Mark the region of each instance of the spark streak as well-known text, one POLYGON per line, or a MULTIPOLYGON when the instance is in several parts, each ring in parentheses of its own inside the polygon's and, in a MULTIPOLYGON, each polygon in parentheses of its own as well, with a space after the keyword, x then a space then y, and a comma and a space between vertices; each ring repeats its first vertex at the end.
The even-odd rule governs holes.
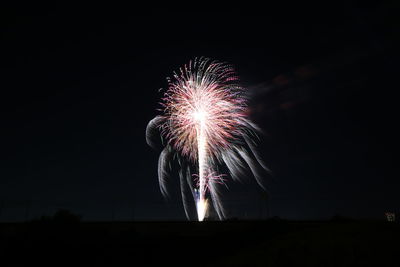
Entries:
POLYGON ((206 147, 207 143, 206 137, 204 131, 206 126, 205 123, 206 116, 205 111, 201 110, 194 113, 194 116, 197 121, 196 130, 197 137, 198 155, 199 177, 199 198, 196 203, 198 218, 199 221, 203 221, 206 211, 207 207, 205 197, 205 174, 204 172, 207 167, 206 164, 207 151, 206 147))

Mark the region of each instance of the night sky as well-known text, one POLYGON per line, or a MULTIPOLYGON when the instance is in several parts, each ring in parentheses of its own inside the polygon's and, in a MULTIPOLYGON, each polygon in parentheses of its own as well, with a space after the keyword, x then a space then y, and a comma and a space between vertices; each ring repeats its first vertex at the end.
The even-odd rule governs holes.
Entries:
MULTIPOLYGON (((204 56, 233 64, 252 97, 250 101, 251 118, 264 130, 260 151, 272 174, 269 178, 269 216, 293 219, 328 219, 335 215, 363 218, 383 218, 385 211, 398 211, 400 202, 397 155, 398 139, 398 100, 394 94, 398 89, 398 60, 399 22, 394 4, 378 4, 360 8, 350 6, 293 12, 240 12, 240 7, 234 10, 184 13, 164 11, 151 13, 125 10, 74 12, 62 8, 29 13, 13 9, 1 10, 1 58, 0 221, 19 221, 52 214, 61 207, 81 215, 84 220, 185 220, 184 212, 177 195, 168 202, 163 199, 159 190, 157 174, 158 151, 152 149, 145 143, 145 130, 147 122, 159 113, 160 89, 167 86, 166 77, 194 57, 204 56)), ((232 192, 228 193, 227 202, 232 217, 251 219, 263 218, 268 215, 263 194, 251 183, 239 185, 232 182, 232 192)))

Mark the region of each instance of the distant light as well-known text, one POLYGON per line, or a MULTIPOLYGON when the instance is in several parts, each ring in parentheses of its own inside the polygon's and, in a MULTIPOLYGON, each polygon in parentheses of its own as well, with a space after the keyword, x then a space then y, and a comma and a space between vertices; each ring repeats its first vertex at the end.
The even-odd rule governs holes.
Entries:
POLYGON ((388 221, 390 222, 394 222, 395 220, 395 213, 390 212, 386 212, 385 215, 388 221))

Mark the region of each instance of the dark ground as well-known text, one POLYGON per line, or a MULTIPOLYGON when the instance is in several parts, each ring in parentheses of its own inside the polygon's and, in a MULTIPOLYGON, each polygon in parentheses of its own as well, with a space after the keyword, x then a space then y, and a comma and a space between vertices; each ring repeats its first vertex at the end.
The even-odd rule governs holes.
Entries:
POLYGON ((326 222, 298 222, 274 220, 253 222, 240 221, 218 222, 95 222, 61 221, 44 219, 27 223, 0 223, 0 243, 1 259, 0 266, 26 266, 36 264, 48 266, 216 266, 385 266, 395 266, 398 261, 400 229, 398 223, 341 220, 326 222))

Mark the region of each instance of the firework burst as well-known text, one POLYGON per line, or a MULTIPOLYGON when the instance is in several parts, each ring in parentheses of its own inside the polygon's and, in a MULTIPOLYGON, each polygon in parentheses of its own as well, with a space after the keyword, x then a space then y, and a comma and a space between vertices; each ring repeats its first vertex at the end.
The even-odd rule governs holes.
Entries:
POLYGON ((257 137, 258 128, 248 120, 245 93, 244 89, 238 85, 238 79, 232 66, 200 57, 181 68, 179 73, 175 73, 172 79, 168 78, 168 87, 161 102, 163 114, 155 118, 147 125, 146 138, 149 145, 153 145, 151 137, 155 129, 159 130, 165 146, 159 157, 159 179, 161 191, 164 195, 168 195, 167 190, 168 167, 171 160, 176 159, 181 167, 179 171, 182 197, 186 214, 189 219, 187 188, 189 187, 196 204, 197 218, 200 222, 205 218, 209 205, 208 197, 221 220, 225 214, 216 185, 225 182, 227 174, 217 174, 218 166, 223 165, 228 168, 230 176, 236 180, 240 180, 248 168, 260 186, 265 189, 264 183, 260 173, 260 169, 267 170, 254 149, 255 143, 253 139, 257 137), (196 166, 197 174, 192 174, 191 166, 196 166))

